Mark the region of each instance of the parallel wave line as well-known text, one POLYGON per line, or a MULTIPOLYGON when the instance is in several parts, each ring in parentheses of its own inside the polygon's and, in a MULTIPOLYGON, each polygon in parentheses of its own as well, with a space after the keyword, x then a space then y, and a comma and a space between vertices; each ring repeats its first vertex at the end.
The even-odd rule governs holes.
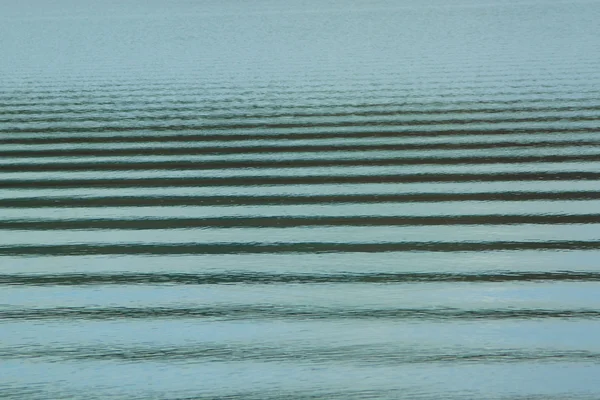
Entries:
POLYGON ((219 307, 175 308, 160 307, 134 308, 123 307, 103 308, 80 308, 74 307, 31 309, 5 310, 0 311, 0 320, 16 320, 79 319, 103 320, 108 319, 154 319, 207 318, 230 319, 290 319, 294 320, 313 319, 385 319, 452 320, 494 320, 517 319, 547 319, 551 318, 570 319, 600 319, 600 310, 592 309, 577 309, 571 310, 549 309, 428 309, 382 309, 316 308, 272 306, 230 306, 219 307))
POLYGON ((597 89, 590 89, 590 84, 594 82, 588 78, 579 80, 570 79, 559 85, 541 85, 531 81, 525 80, 526 84, 518 84, 514 81, 508 82, 501 80, 475 83, 471 80, 465 81, 455 81, 449 84, 447 79, 439 81, 415 82, 416 81, 405 82, 393 86, 371 82, 366 82, 362 84, 354 84, 351 88, 342 90, 338 87, 319 84, 296 86, 289 86, 285 85, 277 86, 267 85, 242 88, 236 85, 207 88, 206 86, 202 87, 186 86, 177 91, 174 87, 165 86, 163 90, 153 90, 149 92, 148 88, 144 87, 137 89, 128 88, 109 91, 88 90, 84 89, 62 89, 43 90, 37 89, 35 93, 12 93, 5 95, 0 95, 0 102, 20 97, 24 97, 34 100, 50 100, 61 98, 89 100, 91 98, 128 98, 147 97, 151 92, 153 96, 196 96, 202 98, 224 96, 259 96, 274 93, 289 95, 351 95, 357 93, 368 95, 374 93, 393 93, 410 88, 414 88, 421 91, 430 88, 436 88, 439 92, 454 91, 466 92, 499 88, 505 92, 518 91, 517 93, 543 93, 564 92, 564 89, 573 90, 579 89, 583 92, 597 92, 597 89), (498 86, 488 85, 497 82, 498 86), (558 86, 563 90, 555 90, 558 86))
POLYGON ((32 104, 28 107, 1 103, 0 116, 42 115, 49 113, 56 115, 72 114, 76 115, 116 113, 122 114, 159 112, 166 113, 180 112, 209 113, 206 117, 210 117, 215 113, 222 115, 235 115, 244 116, 247 112, 251 115, 302 116, 336 116, 369 114, 373 112, 386 112, 420 114, 442 113, 446 112, 459 113, 506 113, 570 111, 595 111, 598 107, 599 98, 575 98, 562 100, 552 99, 535 99, 489 100, 471 101, 457 100, 450 102, 415 101, 359 102, 337 102, 333 104, 308 103, 302 104, 293 103, 263 104, 259 102, 252 104, 228 104, 220 106, 216 103, 208 104, 196 101, 174 100, 162 102, 137 102, 120 100, 118 106, 112 102, 100 103, 50 103, 32 104), (301 110, 315 110, 308 113, 301 110))
POLYGON ((269 244, 259 243, 174 244, 120 244, 98 245, 77 244, 69 245, 28 245, 0 246, 0 256, 57 256, 80 255, 151 255, 168 254, 172 255, 195 254, 266 254, 305 253, 370 253, 393 252, 473 252, 494 251, 545 250, 559 251, 574 250, 600 250, 600 241, 505 241, 483 242, 414 242, 382 243, 336 243, 314 242, 284 243, 269 244))
MULTIPOLYGON (((15 113, 19 117, 5 118, 0 118, 0 123, 28 123, 33 122, 37 123, 84 122, 109 122, 130 121, 138 123, 142 121, 187 120, 231 120, 242 119, 246 120, 261 119, 294 118, 340 117, 373 117, 396 116, 433 116, 449 114, 465 114, 475 116, 480 114, 511 115, 543 114, 565 112, 575 112, 582 113, 586 111, 600 111, 600 105, 593 106, 529 107, 506 109, 502 108, 456 109, 449 108, 445 109, 419 110, 404 109, 396 110, 364 110, 320 112, 278 112, 274 110, 269 113, 231 113, 224 114, 212 113, 208 115, 198 115, 198 108, 189 108, 181 110, 156 110, 152 115, 148 115, 146 109, 144 113, 125 113, 121 110, 115 109, 112 113, 106 110, 96 111, 88 110, 84 113, 68 113, 64 112, 58 113, 52 112, 50 117, 47 112, 40 111, 25 118, 21 117, 24 113, 15 113), (57 116, 57 114, 68 114, 63 116, 57 116), (179 114, 175 111, 186 111, 179 114)), ((5 115, 3 111, 0 115, 5 115)))
MULTIPOLYGON (((247 140, 304 140, 330 138, 341 139, 346 138, 350 139, 357 138, 398 138, 441 137, 493 135, 535 134, 539 135, 541 132, 554 135, 570 135, 578 133, 594 133, 600 129, 585 127, 556 128, 548 127, 524 127, 515 128, 497 128, 491 129, 471 128, 459 129, 453 128, 433 130, 398 131, 386 130, 371 131, 369 130, 333 132, 323 131, 319 132, 265 133, 244 132, 238 133, 208 133, 198 134, 199 130, 182 130, 189 133, 181 134, 177 129, 171 134, 165 134, 161 129, 160 134, 153 133, 149 134, 147 131, 133 127, 121 131, 101 130, 87 133, 109 133, 115 135, 81 136, 71 136, 72 133, 85 135, 86 130, 75 129, 70 132, 65 132, 50 130, 50 132, 37 132, 54 135, 52 140, 64 134, 64 138, 71 140, 75 138, 85 138, 91 142, 99 141, 104 142, 108 139, 109 143, 117 138, 127 141, 139 142, 146 138, 151 141, 153 137, 170 141, 186 141, 190 140, 197 141, 214 141, 221 142, 247 140), (126 132, 130 133, 134 132, 140 134, 139 136, 119 135, 126 132)), ((7 133, 2 137, 10 139, 23 138, 21 133, 7 133)))
POLYGON ((126 159, 121 162, 101 162, 21 163, 5 164, 1 166, 4 173, 47 172, 69 171, 74 172, 95 171, 189 171, 255 169, 290 168, 333 167, 384 167, 422 165, 450 165, 454 166, 463 165, 512 164, 524 164, 574 162, 589 162, 600 161, 600 154, 585 154, 579 155, 534 155, 512 156, 436 157, 421 158, 417 157, 355 158, 260 160, 246 160, 190 161, 177 162, 173 161, 137 162, 126 159))
MULTIPOLYGON (((79 146, 78 147, 68 146, 64 148, 38 148, 0 149, 0 156, 8 156, 13 155, 17 157, 28 154, 44 155, 48 154, 75 153, 79 152, 93 153, 97 151, 101 153, 106 152, 117 154, 121 152, 159 153, 160 155, 183 154, 203 155, 265 153, 325 152, 340 151, 350 152, 371 151, 433 150, 457 150, 509 148, 544 148, 581 147, 591 146, 600 149, 600 140, 581 139, 583 140, 564 141, 548 140, 462 143, 445 142, 425 143, 367 143, 353 144, 337 143, 333 144, 309 143, 288 145, 284 144, 254 144, 238 146, 213 146, 188 141, 179 146, 119 147, 104 148, 79 146)), ((114 144, 121 144, 116 140, 114 144)))
POLYGON ((584 154, 582 155, 545 155, 462 157, 417 158, 413 157, 339 159, 253 160, 194 161, 180 162, 169 161, 161 162, 133 162, 129 160, 118 162, 27 163, 4 164, 0 167, 4 173, 47 172, 69 171, 73 172, 90 171, 188 171, 249 169, 290 168, 330 167, 355 167, 366 166, 373 167, 421 165, 474 165, 497 164, 523 164, 573 162, 591 162, 600 161, 600 154, 584 154))
MULTIPOLYGON (((86 346, 71 346, 67 348, 54 347, 11 349, 0 349, 0 359, 30 359, 60 361, 102 360, 124 362, 159 361, 234 362, 246 362, 250 361, 273 362, 291 361, 314 362, 320 365, 327 363, 355 362, 360 364, 375 363, 379 366, 389 364, 412 364, 477 362, 481 363, 500 362, 504 363, 527 362, 595 362, 600 361, 600 353, 591 351, 542 349, 527 350, 523 349, 464 349, 458 354, 440 349, 392 349, 369 345, 355 346, 331 346, 323 347, 313 346, 305 348, 247 345, 221 345, 212 343, 208 345, 176 346, 111 346, 111 348, 86 346)), ((360 396, 354 398, 370 398, 360 396)))
POLYGON ((50 131, 60 131, 65 132, 82 131, 91 132, 114 131, 114 132, 136 130, 160 131, 165 130, 195 130, 230 129, 234 130, 259 128, 270 129, 348 127, 368 127, 375 126, 404 127, 450 125, 496 124, 509 123, 548 122, 591 122, 600 121, 600 116, 562 116, 560 117, 546 117, 542 118, 532 117, 496 119, 471 119, 423 120, 391 121, 359 121, 299 123, 293 122, 270 123, 266 122, 219 124, 175 124, 171 125, 167 124, 141 126, 137 125, 130 126, 118 125, 85 126, 77 127, 71 125, 51 127, 20 127, 0 128, 0 133, 42 133, 50 131))
POLYGON ((71 179, 67 180, 33 179, 29 180, 11 179, 0 179, 0 187, 7 189, 30 188, 72 188, 95 187, 161 187, 238 186, 296 185, 301 184, 313 184, 382 183, 441 182, 495 182, 518 181, 549 181, 600 180, 600 173, 594 172, 521 172, 519 173, 509 173, 483 174, 479 173, 465 174, 414 174, 392 175, 351 175, 341 176, 337 175, 271 176, 215 177, 193 178, 150 178, 128 179, 71 179))
POLYGON ((282 205, 363 203, 367 204, 388 203, 395 203, 467 201, 534 201, 538 200, 557 201, 588 200, 600 200, 600 191, 507 192, 450 193, 427 193, 389 194, 345 195, 316 195, 296 196, 292 195, 248 196, 132 196, 102 197, 34 197, 11 199, 0 199, 0 208, 44 208, 75 207, 149 207, 153 206, 168 207, 208 206, 282 205))
MULTIPOLYGON (((59 106, 66 107, 73 105, 82 105, 89 106, 106 105, 113 106, 117 105, 164 104, 199 104, 199 102, 207 102, 214 106, 219 104, 224 108, 227 104, 238 106, 242 100, 245 104, 250 101, 254 104, 264 104, 273 105, 272 101, 258 97, 249 99, 239 95, 231 95, 227 97, 215 97, 208 96, 199 98, 198 94, 190 94, 188 99, 182 98, 182 95, 174 96, 166 96, 162 98, 154 98, 151 102, 147 100, 148 96, 124 97, 99 96, 93 99, 87 98, 67 100, 62 97, 47 99, 37 99, 33 98, 28 101, 21 98, 16 101, 0 101, 0 106, 4 109, 15 107, 59 106)), ((450 91, 446 93, 435 93, 436 102, 442 102, 450 95, 456 95, 453 102, 460 101, 476 102, 478 98, 485 102, 508 101, 518 102, 527 101, 555 101, 559 98, 563 101, 580 101, 584 99, 598 99, 599 90, 585 90, 561 91, 532 91, 524 93, 498 90, 492 94, 488 93, 482 94, 468 92, 462 93, 462 98, 456 98, 457 93, 450 91), (502 97, 510 97, 510 99, 502 100, 502 97), (540 98, 546 95, 550 98, 540 98)), ((364 101, 365 97, 373 102, 393 102, 406 101, 406 96, 400 96, 394 90, 389 95, 375 89, 371 96, 361 91, 344 95, 316 95, 312 94, 301 97, 287 95, 278 97, 277 102, 278 107, 284 104, 292 105, 309 102, 313 102, 323 105, 350 101, 349 99, 358 96, 364 101)), ((424 102, 416 99, 426 99, 430 101, 432 96, 420 95, 414 95, 409 102, 424 102)))
POLYGON ((79 273, 49 274, 51 273, 29 275, 19 274, 0 274, 0 285, 11 286, 78 286, 101 285, 202 285, 237 284, 255 284, 259 285, 276 284, 367 284, 390 283, 455 283, 466 282, 470 283, 509 282, 563 282, 580 281, 587 282, 600 281, 600 272, 570 271, 565 270, 552 272, 536 271, 521 272, 517 271, 510 271, 486 273, 417 273, 413 272, 401 273, 317 274, 293 272, 289 273, 246 273, 238 272, 200 273, 125 273, 113 274, 109 273, 101 274, 91 272, 79 273))
POLYGON ((222 228, 264 228, 345 226, 437 226, 460 225, 475 225, 480 226, 495 225, 538 224, 544 225, 571 224, 595 224, 600 223, 600 214, 562 215, 492 215, 451 215, 406 217, 384 216, 342 216, 338 217, 324 216, 298 217, 283 216, 267 217, 166 218, 122 219, 103 219, 53 220, 0 220, 0 230, 142 230, 165 229, 222 228))

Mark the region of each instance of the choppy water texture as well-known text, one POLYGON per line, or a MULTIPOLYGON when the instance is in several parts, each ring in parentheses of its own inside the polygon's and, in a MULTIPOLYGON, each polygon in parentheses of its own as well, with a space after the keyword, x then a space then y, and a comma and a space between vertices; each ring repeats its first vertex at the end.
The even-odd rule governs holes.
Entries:
POLYGON ((0 397, 11 399, 395 399, 600 399, 600 3, 596 1, 304 1, 86 1, 30 2, 0 4, 0 397))

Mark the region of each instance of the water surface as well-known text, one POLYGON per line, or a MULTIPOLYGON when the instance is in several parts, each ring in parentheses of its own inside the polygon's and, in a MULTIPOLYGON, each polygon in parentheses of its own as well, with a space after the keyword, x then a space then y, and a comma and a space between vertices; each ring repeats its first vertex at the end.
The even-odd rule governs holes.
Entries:
POLYGON ((76 1, 64 0, 50 3, 27 1, 0 6, 0 288, 0 397, 12 399, 367 399, 467 399, 594 399, 600 397, 600 152, 600 66, 598 55, 600 7, 599 1, 466 0, 414 2, 307 1, 303 2, 76 1))

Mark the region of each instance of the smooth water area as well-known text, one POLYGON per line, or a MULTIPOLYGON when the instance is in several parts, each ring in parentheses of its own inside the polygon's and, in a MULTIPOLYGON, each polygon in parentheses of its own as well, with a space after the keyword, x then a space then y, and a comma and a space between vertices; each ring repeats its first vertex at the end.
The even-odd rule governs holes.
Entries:
POLYGON ((100 0, 40 2, 27 0, 0 5, 0 399, 600 399, 600 56, 600 0, 277 1, 100 0))

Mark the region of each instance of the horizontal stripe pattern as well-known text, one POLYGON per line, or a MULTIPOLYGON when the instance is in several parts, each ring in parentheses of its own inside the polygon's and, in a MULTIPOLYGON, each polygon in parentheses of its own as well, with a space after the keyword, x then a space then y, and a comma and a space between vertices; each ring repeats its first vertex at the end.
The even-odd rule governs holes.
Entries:
MULTIPOLYGON (((455 101, 386 103, 385 91, 377 92, 381 101, 334 105, 351 92, 331 91, 302 104, 297 91, 285 92, 294 102, 285 108, 256 104, 252 110, 222 102, 207 108, 199 97, 181 104, 170 103, 170 92, 154 92, 148 87, 135 96, 163 95, 166 107, 135 103, 119 91, 100 94, 124 101, 118 107, 99 99, 81 97, 84 91, 63 92, 52 88, 19 105, 6 103, 0 117, 3 128, 0 137, 3 172, 0 182, 6 196, 0 199, 0 229, 7 235, 0 252, 5 258, 85 257, 296 256, 318 255, 333 260, 352 255, 450 254, 480 254, 503 252, 594 252, 600 248, 595 226, 599 223, 597 210, 598 152, 598 108, 594 92, 583 91, 581 100, 562 99, 565 106, 534 91, 525 92, 540 99, 500 101, 489 98, 482 103, 455 101), (148 195, 153 189, 198 191, 198 195, 148 195), (127 195, 87 195, 85 190, 129 190, 127 195), (542 183, 566 183, 551 191, 524 189, 542 183), (478 186, 494 183, 502 184, 494 191, 477 191, 478 186), (411 229, 419 229, 421 241, 411 240, 411 229), (588 181, 588 190, 569 190, 588 181), (484 226, 491 234, 476 240, 484 226), (322 193, 320 187, 333 187, 332 194, 322 193), (461 234, 447 235, 456 225, 461 234), (253 194, 239 195, 240 190, 255 190, 253 194), (539 123, 560 123, 560 127, 544 126, 539 123), (132 231, 148 231, 130 237, 132 231), (348 192, 336 194, 344 186, 348 192)), ((514 281, 532 288, 543 282, 597 282, 596 272, 588 269, 573 270, 563 269, 478 273, 400 272, 345 273, 310 275, 295 267, 275 274, 250 270, 199 274, 149 273, 95 274, 84 269, 79 273, 36 274, 6 273, 0 276, 0 284, 8 288, 137 286, 170 285, 303 285, 308 291, 312 285, 360 285, 377 294, 381 284, 484 284, 503 285, 514 281)), ((429 308, 307 309, 293 302, 285 308, 261 305, 175 308, 163 307, 76 307, 3 309, 1 320, 105 320, 202 318, 232 320, 321 320, 404 319, 422 321, 573 319, 595 320, 598 311, 583 304, 574 309, 514 308, 483 308, 465 304, 460 309, 429 308)), ((42 352, 35 357, 50 358, 57 356, 42 352)))
POLYGON ((0 295, 0 397, 11 399, 317 399, 444 398, 591 399, 599 397, 600 271, 600 64, 594 57, 597 38, 597 2, 430 2, 426 4, 358 3, 286 4, 260 0, 249 5, 170 2, 118 2, 100 10, 92 3, 8 7, 0 32, 8 38, 0 66, 0 295))

